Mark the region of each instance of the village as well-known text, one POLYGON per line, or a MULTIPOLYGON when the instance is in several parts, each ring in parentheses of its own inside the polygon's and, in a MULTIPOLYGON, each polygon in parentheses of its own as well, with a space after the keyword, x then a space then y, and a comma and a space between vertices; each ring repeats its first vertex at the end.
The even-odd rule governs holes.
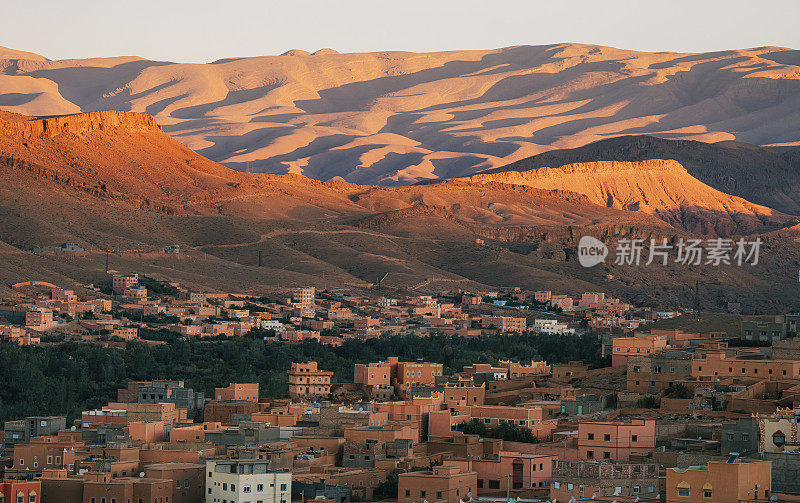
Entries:
POLYGON ((395 501, 402 503, 522 502, 587 500, 617 502, 800 501, 800 457, 797 421, 800 416, 800 339, 796 339, 800 314, 742 321, 738 333, 640 327, 687 313, 638 308, 600 292, 586 292, 576 299, 559 293, 511 288, 477 292, 451 291, 423 295, 353 294, 297 288, 272 298, 197 291, 137 274, 112 274, 106 287, 87 286, 90 296, 41 281, 12 285, 17 295, 0 306, 0 340, 19 346, 54 346, 69 341, 121 349, 131 342, 156 346, 184 338, 213 344, 246 337, 276 344, 340 346, 350 341, 368 341, 397 334, 422 338, 437 335, 478 339, 528 334, 539 337, 597 337, 601 348, 598 362, 503 359, 475 362, 451 373, 438 361, 403 361, 397 356, 354 364, 352 381, 336 382, 333 371, 312 360, 286 362, 286 392, 271 397, 254 382, 235 382, 209 390, 192 389, 183 379, 130 380, 110 402, 72 418, 62 415, 20 417, 6 421, 0 434, 0 502, 139 503, 277 503, 395 501))

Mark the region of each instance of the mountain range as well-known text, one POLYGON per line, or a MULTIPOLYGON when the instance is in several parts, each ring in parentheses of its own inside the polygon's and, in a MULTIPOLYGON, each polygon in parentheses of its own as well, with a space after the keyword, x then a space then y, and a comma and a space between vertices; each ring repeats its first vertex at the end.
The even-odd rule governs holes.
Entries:
POLYGON ((382 285, 413 293, 443 288, 486 288, 505 285, 575 294, 585 291, 605 291, 642 305, 725 309, 729 302, 740 302, 751 311, 800 308, 796 292, 800 228, 797 217, 725 193, 695 178, 677 160, 591 161, 532 171, 505 171, 396 187, 355 184, 337 180, 324 182, 296 174, 278 175, 237 172, 201 156, 165 133, 152 116, 130 112, 109 111, 39 118, 0 111, 0 284, 4 288, 20 280, 41 279, 71 285, 106 281, 105 261, 108 252, 111 270, 133 271, 198 287, 259 293, 310 284, 328 288, 368 289, 382 277, 382 285), (609 263, 587 270, 576 262, 577 241, 586 234, 611 242, 623 238, 675 242, 689 237, 742 236, 763 241, 759 266, 628 266, 609 263), (76 242, 87 251, 75 253, 39 251, 66 242, 76 242), (167 256, 162 250, 166 244, 181 244, 181 254, 167 256))
POLYGON ((341 54, 327 48, 313 53, 297 50, 278 56, 229 58, 206 64, 185 64, 125 57, 49 61, 45 56, 0 47, 0 109, 32 116, 58 115, 107 110, 142 112, 153 116, 165 131, 199 154, 237 170, 278 174, 293 173, 325 181, 337 178, 360 184, 399 185, 425 180, 467 176, 557 149, 572 149, 593 143, 600 150, 609 139, 633 134, 705 142, 725 156, 714 157, 690 148, 710 164, 698 164, 670 155, 650 155, 639 140, 624 158, 573 159, 563 164, 585 160, 641 161, 643 157, 679 160, 698 179, 721 190, 784 211, 797 211, 798 154, 785 155, 780 148, 798 144, 800 133, 800 51, 771 47, 693 54, 664 52, 646 53, 577 43, 429 53, 389 52, 341 54), (791 172, 785 183, 774 176, 788 167, 791 172), (742 143, 772 147, 751 152, 742 143))
POLYGON ((311 284, 326 288, 369 289, 376 283, 410 293, 446 288, 487 288, 506 285, 571 294, 600 290, 641 305, 721 310, 740 302, 750 313, 800 309, 796 292, 800 236, 800 52, 772 47, 699 54, 645 53, 577 43, 421 54, 401 52, 341 54, 329 49, 252 58, 231 58, 206 64, 183 64, 128 57, 54 61, 29 52, 0 48, 0 289, 36 278, 75 286, 106 281, 106 259, 111 270, 135 271, 197 287, 258 293, 311 284), (677 243, 684 239, 744 238, 763 242, 758 266, 680 265, 637 267, 607 262, 589 270, 576 261, 578 241, 587 234, 612 244, 621 239, 677 243), (86 251, 75 253, 45 251, 64 243, 76 243, 86 251), (163 254, 167 244, 180 244, 181 254, 163 254))

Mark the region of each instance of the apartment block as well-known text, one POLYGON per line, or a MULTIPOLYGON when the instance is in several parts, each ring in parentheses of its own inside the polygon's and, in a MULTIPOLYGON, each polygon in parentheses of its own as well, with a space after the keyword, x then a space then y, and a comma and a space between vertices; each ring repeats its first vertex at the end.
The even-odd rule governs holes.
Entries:
POLYGON ((29 329, 39 331, 44 331, 56 327, 58 323, 54 318, 52 309, 40 307, 36 307, 29 310, 25 313, 25 326, 29 329))
POLYGON ((227 388, 216 388, 214 393, 215 399, 219 401, 228 400, 243 400, 257 403, 259 398, 259 383, 231 383, 227 388))
POLYGON ((661 353, 647 356, 639 356, 627 358, 627 391, 646 394, 658 394, 681 381, 692 379, 692 372, 693 354, 685 351, 673 350, 665 350, 661 353))
POLYGON ((444 466, 455 466, 466 472, 474 471, 477 475, 476 487, 478 495, 500 494, 505 495, 507 491, 528 490, 548 487, 551 479, 553 462, 557 457, 550 455, 527 454, 516 452, 500 451, 496 457, 446 460, 444 466))
POLYGON ((722 377, 745 377, 767 379, 800 379, 800 360, 752 359, 754 360, 729 358, 724 351, 714 352, 709 351, 692 360, 692 376, 697 379, 710 380, 715 380, 722 377))
POLYGON ((144 466, 144 470, 145 478, 151 479, 170 480, 172 483, 172 497, 169 503, 194 503, 202 501, 205 494, 205 464, 194 463, 166 462, 168 463, 157 463, 144 466))
POLYGON ((629 422, 615 422, 611 421, 599 422, 580 422, 578 428, 578 456, 583 459, 604 459, 627 460, 634 454, 647 454, 655 448, 655 419, 634 419, 629 422))
POLYGON ((661 336, 648 334, 644 334, 640 336, 614 338, 612 342, 612 366, 626 365, 628 358, 638 356, 646 356, 659 352, 667 347, 667 338, 661 336))
POLYGON ((306 287, 302 288, 297 288, 292 291, 292 301, 296 303, 309 305, 313 305, 316 295, 316 291, 315 287, 306 287))
POLYGON ((749 461, 732 459, 727 462, 721 461, 712 461, 704 466, 691 466, 685 469, 672 468, 666 469, 666 503, 714 503, 770 501, 771 493, 771 461, 749 461))
POLYGON ((137 286, 139 282, 139 278, 138 274, 131 274, 129 275, 114 275, 112 278, 112 288, 114 292, 119 295, 123 294, 125 290, 133 287, 137 286))
POLYGON ((258 501, 265 503, 291 503, 292 479, 291 471, 275 471, 270 468, 270 461, 264 460, 206 460, 205 502, 210 503, 258 501))
POLYGON ((499 332, 506 333, 510 332, 521 333, 525 331, 527 327, 527 319, 507 316, 489 316, 482 319, 482 326, 487 327, 495 327, 499 332))
POLYGON ((317 362, 313 361, 305 363, 292 362, 291 369, 287 372, 289 384, 289 393, 290 397, 312 396, 324 396, 330 394, 332 376, 334 372, 318 370, 317 362))
POLYGON ((55 435, 60 431, 66 429, 66 416, 33 416, 21 420, 9 421, 5 422, 4 427, 5 437, 4 442, 7 447, 13 446, 20 443, 28 443, 32 437, 49 436, 55 435))
POLYGON ((462 471, 459 467, 449 466, 436 466, 430 471, 420 471, 401 473, 398 479, 398 494, 397 499, 398 503, 407 503, 427 501, 431 503, 458 503, 462 500, 467 500, 477 493, 477 473, 472 471, 462 471))

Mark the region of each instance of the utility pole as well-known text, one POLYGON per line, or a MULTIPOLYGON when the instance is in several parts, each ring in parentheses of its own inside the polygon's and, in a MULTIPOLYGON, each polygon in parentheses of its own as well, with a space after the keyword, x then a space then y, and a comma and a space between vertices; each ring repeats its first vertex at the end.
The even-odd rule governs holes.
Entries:
POLYGON ((106 275, 108 273, 109 265, 109 251, 107 248, 106 252, 105 263, 105 271, 106 275))
POLYGON ((258 252, 258 267, 261 267, 262 265, 262 252, 260 249, 258 252))

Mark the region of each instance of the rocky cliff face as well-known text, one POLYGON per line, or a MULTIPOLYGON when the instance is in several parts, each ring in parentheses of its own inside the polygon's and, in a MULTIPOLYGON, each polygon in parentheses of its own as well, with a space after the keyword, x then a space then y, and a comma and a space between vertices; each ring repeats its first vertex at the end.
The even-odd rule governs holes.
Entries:
POLYGON ((644 135, 636 135, 606 139, 573 149, 556 149, 524 159, 499 168, 482 172, 488 174, 509 171, 524 172, 543 167, 557 167, 569 164, 602 161, 636 162, 652 159, 669 159, 677 161, 695 178, 725 193, 741 197, 749 201, 770 207, 789 214, 800 215, 800 147, 781 146, 763 147, 745 143, 732 142, 705 143, 700 141, 670 140, 644 135))
POLYGON ((36 138, 42 139, 51 138, 62 135, 74 135, 78 136, 99 133, 134 133, 138 132, 161 133, 161 128, 152 116, 138 113, 114 111, 101 111, 81 114, 36 118, 13 118, 0 116, 0 135, 19 138, 25 140, 36 138))
POLYGON ((627 162, 605 161, 569 164, 558 168, 540 168, 524 172, 514 171, 475 175, 467 179, 476 183, 502 183, 527 186, 550 190, 569 190, 584 195, 594 204, 623 210, 643 212, 657 217, 672 225, 691 232, 724 235, 759 231, 765 228, 786 225, 793 218, 771 209, 719 191, 693 178, 679 162, 670 160, 653 159, 639 162, 627 162))

